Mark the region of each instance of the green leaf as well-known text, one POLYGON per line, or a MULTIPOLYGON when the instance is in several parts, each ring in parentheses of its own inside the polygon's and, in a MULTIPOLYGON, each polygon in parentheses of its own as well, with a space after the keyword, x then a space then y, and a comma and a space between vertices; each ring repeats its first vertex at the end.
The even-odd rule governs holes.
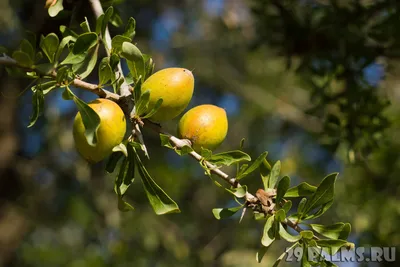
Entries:
POLYGON ((310 227, 316 232, 326 237, 333 239, 342 239, 339 237, 348 235, 348 231, 349 229, 347 228, 345 223, 340 223, 342 222, 331 225, 330 225, 310 224, 310 227), (344 229, 345 233, 343 235, 343 231, 344 229))
POLYGON ((32 127, 36 122, 38 118, 42 113, 44 108, 44 96, 42 91, 40 90, 36 90, 33 92, 32 101, 32 107, 33 109, 32 114, 30 117, 30 122, 28 126, 28 128, 32 127))
POLYGON ((334 196, 334 187, 336 179, 338 174, 336 172, 325 177, 313 195, 311 196, 304 209, 306 214, 310 211, 314 209, 327 203, 332 201, 334 196))
POLYGON ((264 226, 263 235, 261 241, 262 245, 266 247, 268 247, 272 244, 275 239, 275 230, 273 226, 275 216, 273 215, 269 217, 268 218, 264 226))
POLYGON ((54 17, 58 15, 58 13, 62 11, 63 9, 63 0, 57 0, 56 4, 50 7, 49 6, 48 13, 50 17, 54 17))
POLYGON ((247 154, 246 153, 239 150, 236 150, 232 151, 224 152, 212 155, 210 159, 209 157, 209 162, 210 162, 214 164, 219 165, 229 166, 235 163, 237 163, 243 161, 251 161, 251 157, 247 154))
POLYGON ((309 230, 304 230, 300 232, 300 235, 303 237, 301 238, 308 239, 312 239, 314 236, 313 232, 309 230))
POLYGON ((302 238, 301 235, 296 235, 294 236, 287 232, 283 225, 281 225, 279 229, 279 233, 281 237, 287 241, 292 243, 295 242, 299 241, 302 238))
POLYGON ((75 55, 83 54, 85 53, 93 47, 98 44, 98 37, 96 33, 92 32, 88 32, 82 34, 77 38, 72 51, 75 55))
POLYGON ((134 210, 134 207, 127 202, 122 199, 122 197, 118 197, 118 209, 123 212, 126 212, 134 210))
POLYGON ((143 61, 143 57, 141 52, 134 44, 125 41, 125 42, 122 43, 121 52, 121 56, 130 61, 136 62, 139 61, 143 61))
POLYGON ((139 172, 141 176, 143 185, 144 188, 149 201, 153 209, 157 215, 172 213, 179 213, 180 211, 178 205, 159 187, 151 177, 145 168, 140 159, 137 153, 135 153, 137 165, 138 165, 139 172))
POLYGON ((303 242, 302 249, 303 253, 302 254, 301 267, 311 267, 311 265, 308 260, 308 247, 306 242, 303 242))
POLYGON ((286 201, 282 207, 282 208, 285 212, 287 214, 290 210, 292 206, 292 201, 288 200, 289 201, 286 201))
POLYGON ((279 209, 275 214, 276 221, 281 222, 283 222, 286 218, 286 214, 284 210, 283 209, 279 209))
POLYGON ((152 74, 154 70, 155 64, 152 58, 144 54, 143 53, 143 57, 145 62, 145 68, 146 72, 143 78, 143 80, 145 80, 152 75, 152 74), (149 57, 148 58, 148 59, 145 58, 149 57))
POLYGON ((105 169, 108 173, 113 173, 119 160, 123 157, 123 153, 119 151, 117 152, 113 152, 110 156, 107 162, 105 169))
POLYGON ((33 61, 29 56, 29 55, 21 51, 14 51, 12 55, 12 58, 16 60, 18 64, 25 67, 29 67, 33 65, 33 61))
POLYGON ((66 45, 70 43, 68 42, 72 42, 76 40, 76 38, 72 36, 68 36, 64 37, 61 41, 61 42, 59 46, 58 46, 56 54, 54 58, 56 59, 54 60, 58 60, 60 57, 66 45))
POLYGON ((258 263, 261 263, 262 259, 268 250, 269 247, 262 246, 258 251, 256 254, 256 259, 258 263))
POLYGON ((54 57, 57 51, 59 44, 59 39, 57 35, 53 33, 51 33, 46 36, 47 37, 42 36, 41 39, 40 43, 40 47, 51 63, 54 63, 55 59, 54 57))
POLYGON ((161 143, 162 146, 167 147, 172 149, 173 147, 170 142, 170 137, 171 136, 167 135, 160 133, 160 137, 161 143))
POLYGON ((119 195, 123 196, 126 192, 129 187, 133 182, 134 181, 135 167, 135 152, 133 147, 129 144, 126 146, 127 150, 127 156, 124 160, 128 161, 127 162, 125 166, 125 170, 124 170, 122 175, 118 177, 117 181, 115 184, 116 190, 119 195))
POLYGON ((53 69, 54 69, 54 65, 51 63, 43 63, 45 64, 40 64, 35 66, 34 69, 40 72, 41 73, 46 74, 50 74, 53 69))
POLYGON ((320 206, 318 210, 315 212, 311 214, 305 213, 304 214, 308 215, 306 216, 301 217, 305 220, 308 220, 317 218, 324 214, 330 207, 333 203, 333 200, 330 201, 320 206))
POLYGON ((271 172, 271 168, 272 169, 270 165, 266 159, 265 158, 260 166, 260 173, 262 180, 264 188, 264 189, 268 189, 269 184, 269 176, 271 172))
POLYGON ((136 114, 139 116, 140 116, 145 113, 148 107, 149 102, 150 98, 150 91, 148 90, 146 90, 141 96, 138 102, 136 102, 136 107, 135 105, 136 110, 136 114))
POLYGON ((56 81, 49 81, 47 82, 39 83, 31 88, 34 93, 36 90, 40 90, 45 95, 49 93, 49 92, 55 88, 56 88, 56 81))
POLYGON ((35 52, 33 47, 29 41, 25 39, 24 38, 21 42, 20 46, 20 50, 28 55, 32 61, 34 60, 35 56, 35 52))
POLYGON ((88 17, 85 17, 85 21, 80 24, 81 27, 84 32, 91 32, 90 26, 88 21, 87 18, 88 17))
POLYGON ((345 240, 335 239, 318 239, 320 240, 316 240, 317 245, 319 246, 325 251, 331 255, 335 255, 340 248, 349 244, 350 243, 345 240))
POLYGON ((71 36, 75 38, 75 40, 74 38, 75 41, 78 36, 78 34, 77 34, 73 31, 64 25, 61 25, 59 29, 60 29, 60 33, 61 32, 63 37, 71 36))
POLYGON ((297 212, 301 215, 304 213, 304 208, 307 201, 307 199, 306 198, 302 198, 298 206, 297 212))
POLYGON ((219 220, 222 219, 227 218, 232 216, 244 206, 236 206, 238 207, 226 208, 214 208, 212 211, 213 214, 215 218, 219 220))
POLYGON ((239 198, 243 198, 246 195, 247 191, 247 186, 243 185, 245 186, 243 186, 236 188, 231 189, 225 188, 225 190, 239 198))
POLYGON ((60 65, 73 64, 78 64, 84 61, 87 56, 87 53, 80 54, 76 55, 71 51, 68 55, 60 64, 60 65))
POLYGON ((311 185, 305 182, 303 182, 298 185, 289 189, 288 190, 285 194, 284 198, 293 197, 301 197, 310 196, 316 191, 317 187, 311 185))
POLYGON ((128 42, 132 41, 127 37, 122 35, 117 35, 112 38, 112 44, 111 42, 113 52, 116 53, 120 53, 122 50, 122 46, 124 42, 128 42))
POLYGON ((159 98, 152 109, 152 110, 142 117, 143 118, 148 118, 155 114, 160 108, 163 102, 163 99, 161 98, 159 98))
POLYGON ((101 85, 105 84, 112 79, 112 77, 114 74, 109 63, 109 59, 110 58, 106 57, 101 60, 101 61, 98 68, 99 81, 99 85, 101 85))
POLYGON ((125 157, 128 157, 128 151, 127 146, 123 143, 118 144, 117 146, 113 147, 112 151, 115 152, 122 152, 125 157))
POLYGON ((206 149, 202 147, 201 150, 200 155, 206 160, 210 159, 212 156, 212 151, 208 149, 206 149))
POLYGON ((134 38, 135 34, 136 22, 134 18, 130 17, 126 25, 125 30, 123 35, 127 37, 131 40, 134 38))
POLYGON ((244 172, 240 174, 237 178, 239 180, 244 177, 248 175, 254 171, 261 165, 263 161, 266 157, 268 153, 269 152, 263 152, 253 163, 253 164, 248 167, 244 172))
POLYGON ((100 118, 98 114, 87 104, 83 101, 74 95, 72 91, 67 87, 66 86, 65 92, 64 90, 63 97, 64 99, 73 100, 75 103, 81 115, 83 124, 84 124, 85 130, 85 136, 89 145, 93 146, 96 145, 97 141, 97 131, 100 125, 100 118))
POLYGON ((283 197, 288 189, 290 185, 290 178, 288 176, 284 176, 279 182, 277 188, 277 190, 276 203, 280 203, 283 198, 283 197))
POLYGON ((98 27, 100 27, 99 31, 96 24, 96 32, 98 32, 104 39, 105 35, 105 32, 108 25, 110 19, 114 11, 112 6, 110 6, 103 15, 104 15, 101 20, 102 21, 97 23, 99 23, 98 27))
POLYGON ((72 65, 72 69, 74 73, 79 75, 81 79, 83 79, 87 77, 93 70, 96 65, 97 61, 98 51, 98 45, 90 51, 82 62, 72 65))
POLYGON ((118 15, 118 10, 115 10, 115 11, 112 15, 110 19, 111 24, 116 27, 121 27, 123 24, 123 22, 119 14, 118 15))
POLYGON ((278 180, 281 168, 281 162, 278 160, 273 166, 269 175, 268 180, 268 188, 275 188, 276 184, 278 180))
POLYGON ((347 240, 347 238, 348 238, 351 231, 351 227, 350 223, 345 223, 345 224, 342 230, 337 239, 347 240))

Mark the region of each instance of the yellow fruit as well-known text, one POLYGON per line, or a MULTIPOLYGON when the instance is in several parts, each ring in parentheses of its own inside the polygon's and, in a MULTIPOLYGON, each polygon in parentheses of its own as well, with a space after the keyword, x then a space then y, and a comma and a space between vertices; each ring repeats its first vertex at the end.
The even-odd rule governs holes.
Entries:
POLYGON ((122 142, 126 131, 126 121, 124 113, 116 103, 110 100, 104 99, 97 99, 87 104, 99 115, 101 121, 97 133, 97 142, 95 146, 90 146, 87 142, 85 135, 85 129, 80 112, 78 112, 75 118, 73 128, 73 135, 76 147, 81 156, 91 163, 98 162, 102 160, 112 152, 112 148, 122 142))
POLYGON ((184 139, 188 139, 192 142, 192 146, 195 151, 200 152, 202 147, 211 150, 213 150, 219 146, 224 140, 227 134, 228 128, 228 122, 225 110, 217 106, 205 104, 195 107, 191 109, 183 115, 178 124, 178 136, 184 139))
POLYGON ((150 91, 150 99, 147 113, 151 111, 158 99, 162 97, 163 102, 159 110, 153 115, 149 119, 155 122, 160 122, 170 120, 174 118, 184 111, 184 110, 188 105, 192 97, 194 89, 194 78, 191 71, 183 68, 167 68, 157 72, 152 75, 142 84, 141 91, 143 93, 148 90, 150 91))

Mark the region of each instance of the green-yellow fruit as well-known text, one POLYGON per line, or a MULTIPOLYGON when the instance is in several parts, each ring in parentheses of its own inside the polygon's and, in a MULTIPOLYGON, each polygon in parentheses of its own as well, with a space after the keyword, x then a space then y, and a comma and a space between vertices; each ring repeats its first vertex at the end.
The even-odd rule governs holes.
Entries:
POLYGON ((192 142, 192 146, 195 151, 200 152, 202 147, 211 150, 213 150, 219 146, 224 140, 227 134, 228 128, 228 119, 225 110, 214 105, 207 105, 198 106, 191 109, 183 115, 178 124, 178 134, 180 138, 188 139, 192 142))
POLYGON ((89 145, 85 136, 85 129, 80 112, 78 112, 75 118, 73 128, 73 135, 76 148, 83 158, 84 158, 91 163, 99 162, 109 155, 114 147, 122 142, 126 131, 126 121, 125 116, 122 110, 115 102, 105 99, 97 99, 87 104, 99 115, 101 121, 97 133, 97 142, 95 146, 91 146, 89 145))
POLYGON ((148 90, 150 91, 150 99, 147 112, 150 112, 160 97, 163 99, 160 109, 153 115, 149 119, 156 122, 160 122, 170 120, 181 114, 188 105, 192 97, 194 89, 194 78, 191 71, 183 68, 167 68, 157 72, 152 75, 142 84, 141 91, 143 93, 148 90))

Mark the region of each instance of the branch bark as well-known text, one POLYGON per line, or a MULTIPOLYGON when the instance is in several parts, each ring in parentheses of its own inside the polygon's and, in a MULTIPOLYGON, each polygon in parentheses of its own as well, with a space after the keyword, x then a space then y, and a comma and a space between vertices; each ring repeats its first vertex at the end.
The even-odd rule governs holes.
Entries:
MULTIPOLYGON (((100 97, 110 99, 116 101, 120 99, 119 95, 103 89, 97 85, 95 84, 89 83, 78 79, 74 79, 71 84, 72 85, 78 88, 80 88, 98 95, 100 97)), ((26 67, 21 65, 15 60, 7 56, 3 56, 1 57, 0 58, 0 65, 2 65, 10 67, 15 67, 28 71, 32 71, 43 77, 49 77, 55 79, 56 79, 58 73, 54 70, 49 73, 45 73, 38 70, 33 66, 34 67, 26 67)))

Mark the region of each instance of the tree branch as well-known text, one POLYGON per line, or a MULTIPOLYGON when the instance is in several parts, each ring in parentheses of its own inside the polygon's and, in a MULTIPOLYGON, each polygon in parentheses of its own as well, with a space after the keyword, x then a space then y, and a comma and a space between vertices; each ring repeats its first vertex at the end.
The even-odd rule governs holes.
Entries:
MULTIPOLYGON (((100 97, 110 99, 116 101, 118 101, 120 97, 119 95, 103 89, 97 85, 86 82, 78 79, 74 79, 71 84, 72 85, 78 88, 80 88, 98 95, 100 97)), ((35 72, 39 75, 44 77, 47 76, 56 79, 58 73, 54 70, 49 73, 45 73, 40 71, 33 66, 31 67, 26 67, 21 65, 15 60, 7 56, 3 56, 1 57, 0 58, 0 65, 2 65, 10 67, 16 67, 27 71, 31 71, 35 72)))
MULTIPOLYGON (((131 95, 130 86, 126 83, 124 75, 122 69, 121 63, 120 62, 117 66, 118 70, 116 73, 116 77, 119 77, 124 79, 124 81, 120 89, 120 93, 122 97, 127 97, 131 95)), ((104 11, 99 0, 89 0, 90 3, 93 11, 96 17, 97 18, 104 14, 104 11)), ((103 37, 103 41, 106 47, 106 51, 108 56, 110 56, 111 46, 112 39, 107 25, 105 32, 105 36, 101 36, 103 37)))

